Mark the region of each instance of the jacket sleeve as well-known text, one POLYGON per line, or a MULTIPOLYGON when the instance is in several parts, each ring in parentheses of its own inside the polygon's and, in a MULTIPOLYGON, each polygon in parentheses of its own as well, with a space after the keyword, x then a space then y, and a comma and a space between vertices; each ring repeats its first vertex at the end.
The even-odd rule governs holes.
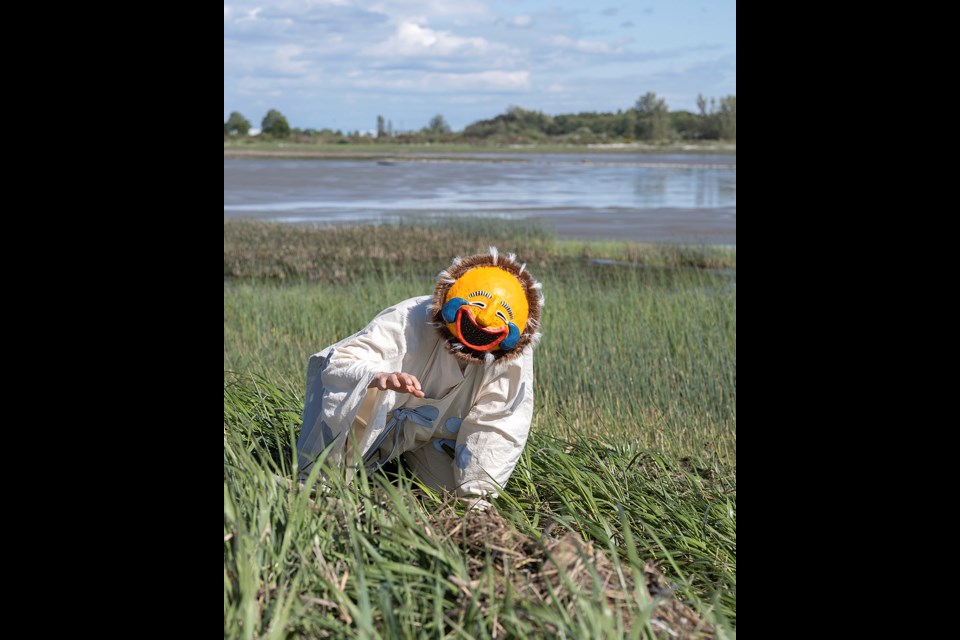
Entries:
POLYGON ((401 304, 381 312, 364 329, 310 357, 307 368, 304 410, 302 416, 302 429, 297 444, 302 478, 319 454, 332 444, 329 461, 338 467, 344 463, 346 439, 363 405, 371 411, 364 418, 368 428, 361 442, 352 443, 361 449, 385 416, 388 404, 393 401, 395 394, 367 388, 377 371, 396 369, 402 361, 408 341, 405 335, 409 312, 408 305, 401 304))
POLYGON ((324 413, 328 418, 345 427, 351 424, 361 403, 369 392, 380 393, 376 390, 367 388, 376 372, 386 370, 394 370, 406 351, 407 341, 405 335, 407 313, 394 307, 379 314, 362 331, 334 345, 329 362, 322 372, 322 383, 325 393, 323 400, 324 413))
POLYGON ((453 464, 457 495, 464 498, 495 498, 511 476, 527 441, 533 414, 534 399, 533 386, 533 350, 528 348, 523 355, 496 368, 490 379, 484 382, 474 405, 462 423, 458 435, 453 464))

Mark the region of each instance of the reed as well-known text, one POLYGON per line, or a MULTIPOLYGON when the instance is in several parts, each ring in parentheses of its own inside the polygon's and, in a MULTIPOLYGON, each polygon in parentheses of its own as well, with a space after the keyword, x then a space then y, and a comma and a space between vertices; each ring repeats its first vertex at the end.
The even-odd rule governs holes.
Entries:
POLYGON ((480 222, 454 233, 443 222, 333 230, 224 222, 224 633, 230 637, 302 635, 312 637, 673 637, 734 636, 736 623, 736 309, 735 250, 721 250, 723 271, 668 257, 697 249, 559 242, 544 230, 522 226, 489 230, 480 222), (304 369, 308 355, 356 331, 391 302, 432 292, 435 275, 454 256, 485 250, 490 244, 518 254, 544 286, 543 338, 536 353, 536 413, 528 445, 493 515, 465 515, 398 469, 316 494, 295 484, 294 449, 302 406, 304 369))

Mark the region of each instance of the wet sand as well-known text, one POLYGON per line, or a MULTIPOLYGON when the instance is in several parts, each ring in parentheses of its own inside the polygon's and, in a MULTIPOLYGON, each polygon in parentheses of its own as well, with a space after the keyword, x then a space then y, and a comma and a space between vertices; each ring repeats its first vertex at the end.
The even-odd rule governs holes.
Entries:
POLYGON ((504 219, 533 221, 555 231, 560 238, 625 240, 643 242, 736 245, 736 155, 672 154, 526 154, 521 156, 496 153, 408 158, 384 155, 332 159, 228 158, 224 157, 224 218, 249 218, 310 225, 355 224, 419 217, 464 217, 487 220, 492 224, 504 219))

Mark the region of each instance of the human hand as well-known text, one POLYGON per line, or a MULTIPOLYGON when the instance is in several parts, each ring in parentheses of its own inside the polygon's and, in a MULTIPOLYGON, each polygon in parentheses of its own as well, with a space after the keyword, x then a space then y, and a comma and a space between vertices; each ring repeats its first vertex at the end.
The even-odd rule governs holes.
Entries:
POLYGON ((398 371, 399 372, 380 372, 376 373, 368 388, 376 388, 382 390, 392 390, 397 392, 408 393, 420 398, 426 397, 422 391, 419 380, 414 376, 410 374, 398 371))

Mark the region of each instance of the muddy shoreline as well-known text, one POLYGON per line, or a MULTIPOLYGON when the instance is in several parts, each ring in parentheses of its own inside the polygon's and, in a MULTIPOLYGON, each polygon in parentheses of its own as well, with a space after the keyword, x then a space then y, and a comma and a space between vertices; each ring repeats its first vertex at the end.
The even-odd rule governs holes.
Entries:
POLYGON ((318 152, 314 158, 286 157, 283 151, 251 150, 240 156, 224 154, 224 216, 318 226, 373 223, 420 217, 462 217, 486 220, 520 220, 534 222, 555 232, 562 239, 604 240, 736 246, 736 155, 571 153, 442 153, 407 155, 372 151, 356 153, 318 152))

